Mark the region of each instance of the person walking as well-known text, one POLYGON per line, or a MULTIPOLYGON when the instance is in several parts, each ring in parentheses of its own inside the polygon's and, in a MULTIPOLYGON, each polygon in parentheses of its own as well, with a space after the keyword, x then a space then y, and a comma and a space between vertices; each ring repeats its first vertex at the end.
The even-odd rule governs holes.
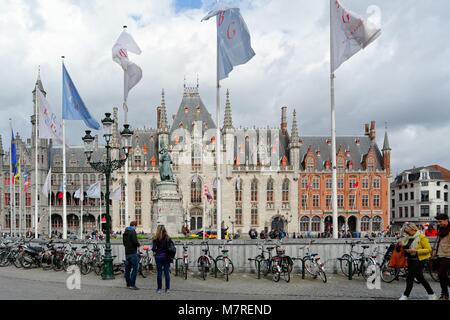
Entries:
POLYGON ((134 290, 140 290, 136 285, 136 279, 138 271, 139 262, 139 258, 137 252, 137 248, 140 247, 140 243, 138 241, 136 231, 137 221, 131 221, 129 227, 127 227, 123 235, 123 244, 125 247, 126 260, 125 267, 125 277, 126 283, 128 288, 134 290))
POLYGON ((414 279, 416 279, 423 285, 427 292, 429 300, 436 300, 436 295, 428 282, 424 277, 423 273, 424 265, 424 261, 430 259, 432 251, 428 238, 422 234, 418 227, 412 223, 405 223, 404 228, 404 237, 399 241, 399 245, 403 246, 407 258, 408 266, 407 285, 404 293, 399 300, 408 300, 414 284, 414 279))
POLYGON ((439 238, 437 246, 436 255, 439 261, 439 267, 438 272, 441 289, 441 293, 440 300, 449 300, 449 292, 448 288, 450 285, 450 280, 448 274, 450 266, 450 231, 449 216, 445 214, 440 214, 435 217, 439 226, 438 235, 439 238))
POLYGON ((170 291, 170 265, 173 259, 170 257, 169 248, 174 245, 166 230, 166 228, 162 225, 158 225, 155 237, 153 238, 152 251, 154 252, 157 269, 157 293, 160 294, 162 293, 162 274, 164 271, 165 281, 165 292, 167 295, 170 291))

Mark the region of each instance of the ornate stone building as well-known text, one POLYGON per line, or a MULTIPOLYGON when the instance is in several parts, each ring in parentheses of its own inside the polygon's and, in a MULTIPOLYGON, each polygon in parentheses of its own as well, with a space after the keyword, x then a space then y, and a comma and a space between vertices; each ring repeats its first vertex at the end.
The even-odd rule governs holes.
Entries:
MULTIPOLYGON (((283 229, 290 233, 325 232, 330 218, 331 145, 329 137, 300 137, 297 123, 297 116, 294 109, 290 131, 287 119, 287 107, 281 107, 281 122, 277 127, 257 128, 236 127, 233 120, 230 94, 227 90, 223 123, 221 127, 222 149, 222 219, 232 232, 247 233, 251 227, 260 230, 283 229)), ((162 146, 168 146, 173 162, 173 170, 179 190, 183 197, 184 220, 192 230, 200 229, 204 225, 215 228, 216 165, 215 161, 216 125, 201 98, 198 84, 193 86, 185 86, 180 105, 170 124, 163 90, 160 104, 156 109, 157 127, 153 128, 134 129, 133 146, 129 159, 129 221, 137 220, 139 231, 150 232, 153 224, 158 223, 159 215, 153 208, 157 183, 160 179, 158 170, 159 152, 162 146), (213 196, 213 201, 207 201, 204 194, 206 187, 213 196)), ((388 178, 390 174, 390 149, 386 133, 384 149, 380 151, 376 143, 375 123, 371 123, 362 137, 338 137, 338 198, 341 224, 347 223, 351 231, 368 231, 382 229, 388 224, 388 178)), ((83 182, 84 188, 103 177, 91 169, 87 163, 81 147, 67 148, 67 176, 68 230, 77 233, 80 219, 79 199, 74 199, 74 194, 83 182)), ((52 162, 52 230, 62 231, 62 201, 58 196, 62 178, 62 150, 58 147, 52 147, 43 139, 40 143, 40 191, 49 168, 49 154, 52 162)), ((123 169, 114 174, 111 189, 122 187, 122 200, 112 202, 113 230, 122 230, 125 224, 124 173, 123 169)), ((3 179, 0 221, 4 231, 9 231, 10 222, 9 186, 6 185, 9 168, 9 155, 2 150, 3 179)), ((89 232, 99 227, 104 207, 100 208, 99 200, 85 199, 84 219, 84 229, 89 232)), ((113 157, 119 157, 119 139, 118 111, 116 107, 113 112, 115 122, 112 141, 113 157)), ((41 233, 47 233, 49 228, 47 199, 42 197, 40 207, 41 233)), ((34 172, 34 135, 23 147, 29 155, 27 162, 30 172, 34 172)), ((93 159, 104 157, 104 148, 98 145, 98 138, 93 159)), ((33 184, 29 209, 30 214, 34 214, 34 188, 33 184)), ((43 90, 41 82, 38 78, 38 84, 43 90)))

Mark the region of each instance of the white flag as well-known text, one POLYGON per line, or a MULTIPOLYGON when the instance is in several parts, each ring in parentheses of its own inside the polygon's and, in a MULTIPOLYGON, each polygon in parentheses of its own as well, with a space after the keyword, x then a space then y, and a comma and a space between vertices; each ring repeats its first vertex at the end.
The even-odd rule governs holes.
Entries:
POLYGON ((371 43, 381 35, 381 29, 369 21, 352 12, 347 10, 340 4, 339 0, 330 0, 331 10, 331 71, 334 72, 340 65, 362 49, 366 48, 371 43))
POLYGON ((41 138, 52 139, 61 144, 63 143, 62 134, 62 128, 61 121, 58 121, 57 117, 52 111, 48 102, 38 87, 36 85, 36 90, 37 100, 39 111, 39 137, 41 138))
POLYGON ((50 193, 51 175, 51 167, 50 169, 47 176, 44 184, 42 190, 43 195, 47 198, 48 198, 48 194, 50 193))
POLYGON ((76 191, 74 195, 74 198, 79 199, 82 201, 84 200, 83 194, 81 192, 81 188, 80 188, 77 190, 76 191))
POLYGON ((101 195, 101 182, 99 181, 89 186, 89 187, 87 191, 87 197, 93 199, 100 199, 101 195))
POLYGON ((110 193, 110 200, 120 200, 121 198, 121 186, 118 186, 117 188, 110 193))
POLYGON ((142 79, 142 69, 134 63, 129 60, 128 55, 128 51, 139 55, 143 52, 141 50, 133 38, 124 30, 116 42, 112 49, 112 54, 113 60, 121 66, 125 73, 124 84, 124 97, 126 102, 128 95, 129 91, 142 79))
POLYGON ((251 38, 247 26, 240 13, 240 8, 221 8, 223 9, 211 11, 202 21, 207 20, 214 16, 217 16, 217 35, 219 43, 219 80, 225 79, 233 69, 234 66, 245 64, 256 55, 251 46, 251 38))

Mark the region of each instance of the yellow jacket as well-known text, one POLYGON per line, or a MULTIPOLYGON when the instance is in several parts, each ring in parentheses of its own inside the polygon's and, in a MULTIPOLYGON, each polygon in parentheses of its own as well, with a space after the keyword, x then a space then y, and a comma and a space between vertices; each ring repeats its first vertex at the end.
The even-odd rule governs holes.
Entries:
POLYGON ((419 260, 422 261, 427 260, 431 258, 432 249, 430 243, 428 239, 425 235, 421 234, 420 233, 420 238, 417 249, 417 252, 419 260))

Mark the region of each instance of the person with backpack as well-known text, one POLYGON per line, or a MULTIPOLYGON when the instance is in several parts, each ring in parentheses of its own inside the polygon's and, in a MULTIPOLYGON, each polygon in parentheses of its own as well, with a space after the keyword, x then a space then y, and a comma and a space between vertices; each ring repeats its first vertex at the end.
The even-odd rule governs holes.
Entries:
POLYGON ((153 238, 152 251, 154 252, 155 260, 157 268, 157 293, 160 294, 162 293, 162 274, 164 271, 165 281, 165 293, 170 293, 170 264, 172 263, 176 253, 176 249, 173 242, 167 233, 166 228, 162 225, 158 225, 155 237, 153 238))
POLYGON ((135 230, 137 225, 137 221, 131 221, 129 227, 127 227, 123 235, 123 244, 125 247, 126 262, 125 265, 125 277, 126 283, 128 288, 134 290, 140 290, 136 285, 136 280, 139 264, 139 257, 137 253, 137 248, 141 245, 138 241, 136 232, 135 230))

